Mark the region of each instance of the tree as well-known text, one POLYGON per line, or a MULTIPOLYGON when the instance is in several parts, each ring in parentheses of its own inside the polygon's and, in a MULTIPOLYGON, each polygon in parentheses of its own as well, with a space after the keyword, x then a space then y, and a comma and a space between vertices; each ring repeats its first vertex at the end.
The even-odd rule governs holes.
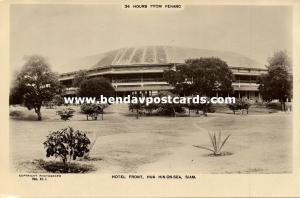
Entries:
POLYGON ((18 80, 14 80, 14 85, 13 83, 11 90, 10 88, 9 99, 9 105, 17 105, 17 104, 19 105, 23 103, 23 99, 24 91, 23 87, 21 86, 20 85, 17 81, 18 80))
POLYGON ((24 104, 29 110, 34 109, 38 117, 38 120, 42 120, 41 109, 42 104, 51 100, 55 94, 59 93, 59 87, 60 89, 58 78, 56 74, 52 72, 49 65, 43 57, 38 55, 30 56, 18 75, 17 74, 16 85, 11 93, 15 94, 15 92, 19 92, 20 95, 24 104))
POLYGON ((211 97, 215 95, 216 91, 225 94, 232 92, 232 84, 233 76, 231 71, 228 66, 225 62, 218 58, 211 57, 209 58, 189 59, 185 61, 185 64, 177 66, 175 71, 171 70, 164 71, 164 79, 170 84, 174 86, 173 92, 180 95, 192 95, 196 94, 204 96, 211 97))
POLYGON ((86 153, 90 152, 89 151, 90 140, 89 139, 84 132, 77 130, 75 131, 72 127, 68 127, 60 130, 51 132, 47 137, 46 141, 43 144, 46 149, 46 157, 54 156, 55 158, 60 157, 62 160, 64 167, 64 172, 69 172, 69 166, 72 159, 74 160, 78 157, 83 157, 86 153))
POLYGON ((286 51, 279 51, 274 53, 274 55, 268 59, 268 63, 267 67, 268 71, 267 73, 260 76, 259 81, 260 85, 259 86, 259 90, 262 96, 263 100, 269 102, 276 99, 281 103, 281 109, 285 112, 286 108, 285 102, 292 97, 292 75, 291 62, 286 51))
POLYGON ((85 80, 82 82, 81 83, 79 88, 78 95, 81 97, 94 97, 99 98, 101 94, 102 95, 105 97, 110 97, 114 96, 114 91, 115 91, 110 82, 106 79, 102 77, 97 77, 99 78, 94 78, 85 80))
POLYGON ((78 71, 73 80, 72 85, 74 87, 79 87, 82 82, 88 79, 87 75, 87 71, 85 70, 81 70, 79 71, 78 71))

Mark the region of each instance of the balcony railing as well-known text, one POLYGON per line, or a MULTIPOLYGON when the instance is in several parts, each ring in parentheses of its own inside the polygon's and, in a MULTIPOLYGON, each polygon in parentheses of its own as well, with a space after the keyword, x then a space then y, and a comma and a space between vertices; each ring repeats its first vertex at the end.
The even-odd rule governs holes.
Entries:
POLYGON ((257 80, 236 80, 234 81, 232 82, 234 83, 257 83, 257 80))
POLYGON ((145 78, 143 79, 139 78, 137 79, 118 79, 112 80, 112 83, 125 83, 138 82, 142 83, 143 82, 161 82, 165 81, 161 78, 145 78))

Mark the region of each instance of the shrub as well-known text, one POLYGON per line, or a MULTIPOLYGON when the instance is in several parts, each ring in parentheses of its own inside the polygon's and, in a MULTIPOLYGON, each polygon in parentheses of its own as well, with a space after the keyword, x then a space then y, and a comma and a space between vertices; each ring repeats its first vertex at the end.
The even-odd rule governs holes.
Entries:
MULTIPOLYGON (((167 103, 161 103, 156 105, 158 105, 158 114, 163 115, 167 115, 176 117, 176 113, 181 113, 185 111, 184 109, 184 105, 183 104, 167 103)), ((163 91, 158 94, 158 97, 169 97, 167 96, 173 97, 178 96, 170 92, 166 91, 163 91)))
POLYGON ((235 103, 231 104, 228 104, 229 109, 233 111, 234 115, 236 111, 239 110, 246 110, 248 115, 248 111, 251 105, 249 101, 246 99, 237 99, 235 103))
POLYGON ((156 112, 160 115, 164 115, 176 117, 176 113, 181 113, 185 111, 183 107, 183 104, 172 104, 168 103, 162 104, 162 103, 157 105, 159 105, 158 112, 156 112))
POLYGON ((9 112, 9 115, 12 117, 18 117, 16 118, 21 117, 23 116, 23 112, 18 110, 13 110, 9 112))
POLYGON ((280 103, 278 102, 268 102, 270 103, 266 103, 266 107, 270 109, 279 110, 279 112, 282 108, 280 103))
POLYGON ((65 172, 69 172, 69 166, 72 159, 74 160, 78 157, 83 157, 86 153, 90 152, 88 147, 90 143, 89 139, 84 132, 78 130, 74 131, 72 127, 67 128, 56 131, 51 132, 47 137, 46 141, 43 144, 46 149, 46 156, 49 157, 54 156, 55 158, 60 157, 64 165, 64 170, 65 172))
POLYGON ((213 133, 208 132, 212 146, 212 148, 207 147, 203 146, 199 146, 195 145, 193 146, 195 147, 203 149, 210 151, 211 151, 214 156, 220 156, 222 154, 221 151, 223 147, 229 138, 230 136, 229 134, 223 141, 221 135, 222 137, 221 130, 218 134, 218 136, 216 132, 211 132, 213 133))
POLYGON ((87 120, 88 120, 90 116, 92 119, 97 120, 99 114, 102 114, 102 121, 103 119, 104 107, 105 109, 107 105, 99 104, 88 104, 84 103, 86 104, 81 105, 81 112, 87 116, 87 120))
POLYGON ((60 106, 64 104, 64 100, 62 96, 60 95, 55 95, 52 100, 53 104, 56 106, 60 106))
POLYGON ((138 120, 139 116, 145 108, 146 104, 145 106, 145 103, 130 103, 129 106, 129 111, 130 109, 133 113, 134 110, 136 110, 136 117, 138 120))
POLYGON ((73 115, 75 111, 76 110, 74 110, 71 108, 64 108, 64 109, 57 111, 56 110, 57 115, 59 115, 62 121, 63 120, 65 121, 68 120, 72 117, 73 117, 73 115))
POLYGON ((154 111, 159 108, 159 105, 154 103, 151 103, 147 105, 144 105, 144 109, 147 113, 148 115, 152 115, 153 111, 154 111))
POLYGON ((207 116, 207 113, 214 113, 215 111, 215 110, 212 105, 211 103, 202 103, 204 104, 198 103, 192 103, 184 105, 189 109, 189 113, 190 111, 191 110, 195 110, 197 115, 198 113, 199 115, 199 111, 202 111, 204 116, 207 116))

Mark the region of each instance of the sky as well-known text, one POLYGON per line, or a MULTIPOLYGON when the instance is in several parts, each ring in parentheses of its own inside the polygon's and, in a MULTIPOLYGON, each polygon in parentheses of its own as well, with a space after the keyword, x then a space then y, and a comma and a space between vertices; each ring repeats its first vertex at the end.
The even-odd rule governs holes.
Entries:
POLYGON ((230 51, 244 55, 264 64, 269 56, 279 50, 287 50, 290 55, 292 51, 292 8, 285 6, 222 6, 186 5, 183 10, 164 11, 160 10, 124 10, 121 5, 37 5, 12 5, 10 11, 10 62, 12 71, 18 70, 24 63, 24 57, 33 54, 38 54, 46 57, 53 70, 61 73, 75 70, 69 63, 79 58, 93 55, 124 47, 150 45, 170 45, 203 49, 230 51))

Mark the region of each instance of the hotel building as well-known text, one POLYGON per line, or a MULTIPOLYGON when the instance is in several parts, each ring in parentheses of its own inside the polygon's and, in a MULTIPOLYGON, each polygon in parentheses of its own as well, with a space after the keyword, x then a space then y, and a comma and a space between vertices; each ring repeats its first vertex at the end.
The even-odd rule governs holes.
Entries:
MULTIPOLYGON (((261 99, 258 89, 257 79, 262 74, 267 72, 266 68, 250 58, 234 53, 230 52, 196 49, 167 46, 147 46, 143 47, 132 47, 119 49, 98 55, 89 57, 80 61, 79 68, 86 70, 88 77, 105 77, 111 82, 116 92, 116 96, 121 96, 142 94, 147 96, 156 94, 160 91, 167 90, 171 90, 173 87, 163 80, 163 70, 174 69, 176 65, 184 63, 185 60, 190 58, 211 57, 217 57, 226 62, 232 71, 234 78, 232 85, 234 90, 234 96, 238 98, 247 98, 254 101, 260 101, 261 99)), ((72 86, 72 81, 77 73, 75 70, 74 72, 64 73, 60 75, 59 80, 66 88, 65 95, 75 95, 78 88, 72 86)))

